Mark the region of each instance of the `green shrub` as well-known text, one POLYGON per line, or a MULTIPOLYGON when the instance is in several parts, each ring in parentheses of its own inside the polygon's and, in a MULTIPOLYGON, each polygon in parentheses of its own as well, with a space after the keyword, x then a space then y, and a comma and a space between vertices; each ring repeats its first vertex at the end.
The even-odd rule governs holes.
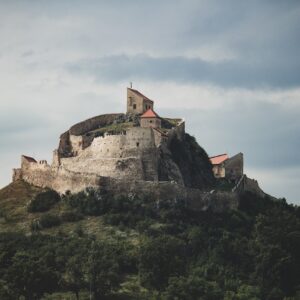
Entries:
POLYGON ((69 211, 65 211, 67 212, 63 212, 60 217, 63 222, 75 222, 79 221, 83 219, 83 215, 81 213, 77 212, 69 211))
POLYGON ((34 199, 31 200, 27 208, 28 212, 43 212, 47 211, 51 208, 58 202, 61 200, 60 195, 56 192, 52 190, 47 190, 47 191, 37 194, 34 199))
POLYGON ((44 214, 40 219, 40 224, 42 227, 43 228, 49 228, 57 226, 61 224, 61 220, 59 216, 51 214, 44 214))
POLYGON ((61 224, 61 219, 59 216, 51 214, 44 214, 39 218, 32 221, 31 226, 31 231, 37 231, 42 229, 49 228, 53 227, 58 226, 61 224))

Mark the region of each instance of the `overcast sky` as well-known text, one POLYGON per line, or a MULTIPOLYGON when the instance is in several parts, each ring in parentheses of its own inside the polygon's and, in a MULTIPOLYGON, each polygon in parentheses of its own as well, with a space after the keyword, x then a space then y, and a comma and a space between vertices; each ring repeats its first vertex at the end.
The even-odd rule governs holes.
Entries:
POLYGON ((149 1, 127 0, 93 1, 61 0, 57 1, 35 0, 0 0, 0 188, 11 181, 11 169, 20 165, 20 155, 24 154, 51 161, 53 150, 57 147, 59 135, 75 123, 99 114, 125 111, 126 89, 129 83, 155 101, 155 109, 162 116, 185 117, 188 132, 196 137, 200 145, 211 155, 227 152, 230 156, 243 151, 245 160, 245 171, 248 176, 257 179, 264 190, 274 196, 287 198, 288 202, 300 204, 299 188, 300 180, 300 2, 291 0, 281 1, 271 0, 247 1, 155 0, 149 1))

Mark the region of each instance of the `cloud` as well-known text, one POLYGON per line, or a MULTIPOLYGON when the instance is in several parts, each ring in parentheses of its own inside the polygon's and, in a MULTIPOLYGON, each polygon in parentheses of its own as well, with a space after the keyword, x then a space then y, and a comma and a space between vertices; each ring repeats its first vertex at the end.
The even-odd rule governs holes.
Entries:
POLYGON ((188 131, 196 136, 200 144, 211 154, 228 151, 231 155, 241 151, 245 153, 246 173, 258 179, 267 192, 282 196, 287 194, 290 201, 298 201, 297 187, 300 179, 298 154, 300 125, 298 117, 300 113, 300 42, 299 1, 279 1, 261 0, 247 1, 229 0, 224 3, 217 0, 139 1, 135 0, 123 1, 70 0, 50 1, 13 0, 0 3, 0 161, 0 185, 6 184, 10 181, 11 168, 18 165, 20 154, 25 153, 50 160, 60 134, 75 123, 98 114, 125 111, 125 88, 129 81, 133 81, 134 86, 156 101, 154 106, 160 115, 185 117, 188 131))
POLYGON ((144 55, 136 55, 134 56, 122 55, 116 56, 108 56, 90 60, 86 60, 70 64, 66 68, 73 73, 83 73, 92 75, 99 81, 119 82, 130 78, 134 80, 169 81, 184 83, 190 82, 195 84, 204 83, 209 83, 223 87, 236 87, 259 88, 265 87, 286 88, 297 87, 300 83, 300 64, 295 63, 291 66, 285 68, 277 65, 265 65, 259 64, 255 65, 244 62, 229 61, 214 63, 195 58, 177 57, 152 57, 144 55))

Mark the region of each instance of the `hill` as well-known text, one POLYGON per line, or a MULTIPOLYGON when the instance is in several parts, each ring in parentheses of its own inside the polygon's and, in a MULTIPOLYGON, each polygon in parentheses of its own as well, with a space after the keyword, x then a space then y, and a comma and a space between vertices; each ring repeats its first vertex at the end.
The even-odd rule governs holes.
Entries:
POLYGON ((92 189, 76 194, 69 193, 57 199, 53 191, 33 187, 19 180, 0 191, 0 211, 9 214, 11 218, 2 217, 0 228, 0 299, 16 299, 22 295, 28 299, 89 299, 91 293, 94 299, 218 299, 299 299, 300 208, 288 204, 283 199, 277 200, 248 193, 240 194, 239 209, 216 213, 209 211, 201 212, 192 210, 183 202, 171 199, 160 203, 137 195, 117 196, 92 189))

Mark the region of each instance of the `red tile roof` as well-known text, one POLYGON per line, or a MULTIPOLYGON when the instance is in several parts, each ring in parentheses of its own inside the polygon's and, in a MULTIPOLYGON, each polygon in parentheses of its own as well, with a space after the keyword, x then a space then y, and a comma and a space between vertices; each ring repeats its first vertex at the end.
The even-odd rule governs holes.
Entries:
POLYGON ((159 117, 151 108, 147 110, 141 117, 142 118, 159 118, 159 117))
POLYGON ((222 163, 226 160, 230 158, 229 157, 227 154, 222 154, 220 155, 215 156, 211 157, 210 156, 210 160, 213 165, 217 165, 222 163))
POLYGON ((127 88, 130 90, 135 93, 141 97, 146 98, 144 99, 148 100, 153 103, 153 101, 141 93, 137 90, 131 88, 127 88))
POLYGON ((27 156, 23 155, 23 156, 27 161, 31 162, 35 162, 36 163, 37 162, 34 158, 27 156))

